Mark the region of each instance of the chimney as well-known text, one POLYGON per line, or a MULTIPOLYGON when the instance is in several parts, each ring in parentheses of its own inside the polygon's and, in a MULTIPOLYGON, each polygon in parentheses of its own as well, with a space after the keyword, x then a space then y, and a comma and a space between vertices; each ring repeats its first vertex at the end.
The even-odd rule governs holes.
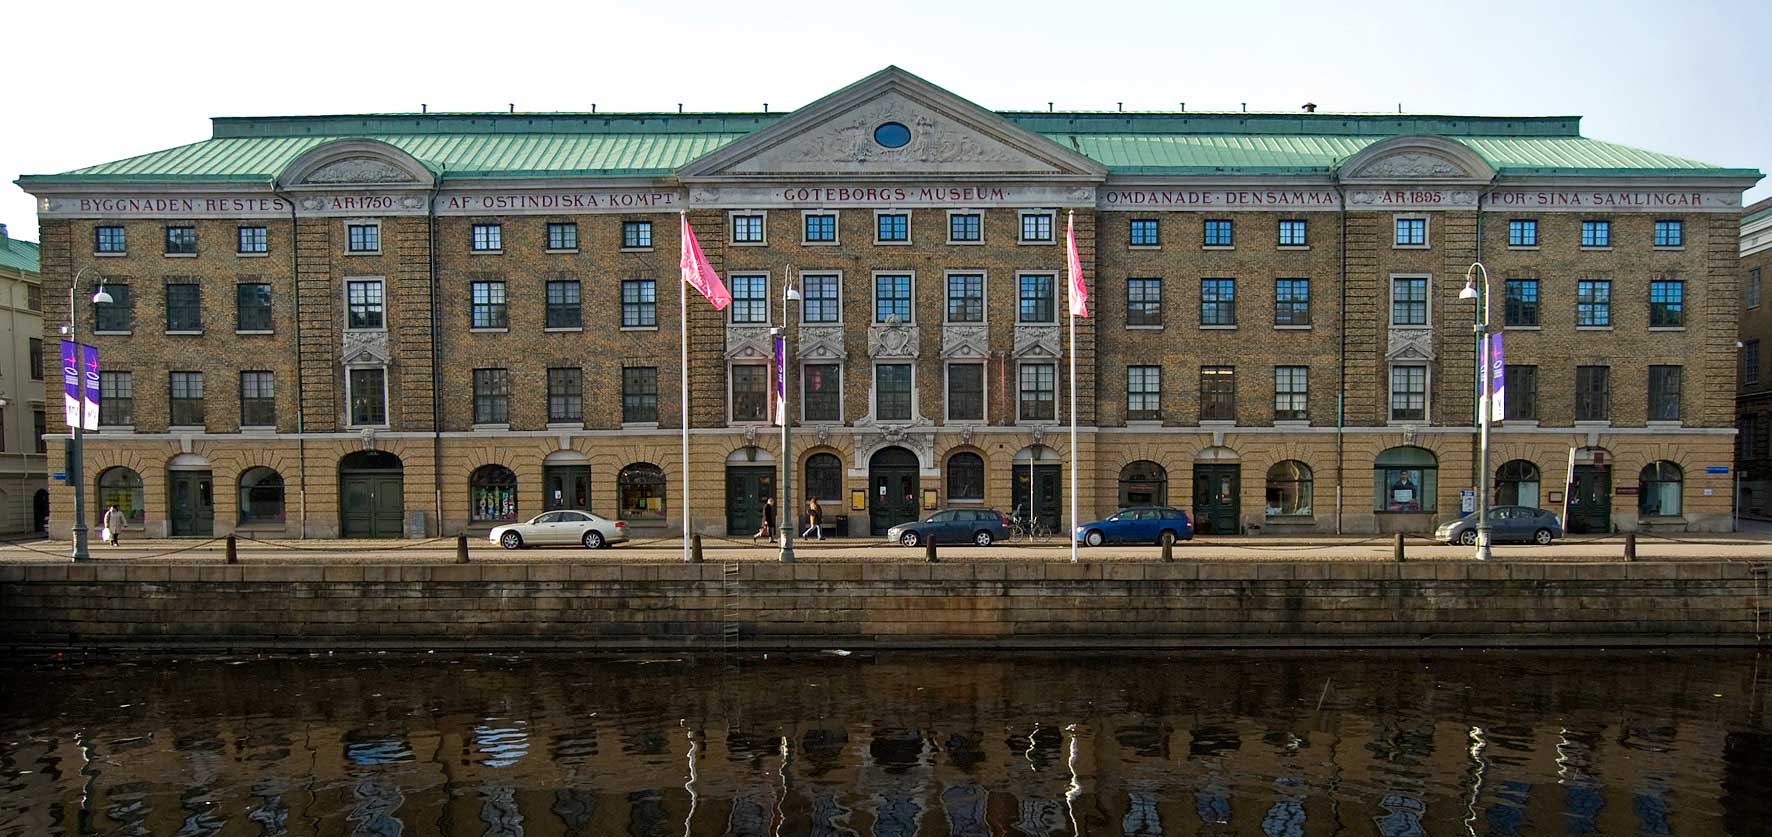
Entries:
POLYGON ((1317 105, 1315 103, 1307 102, 1301 108, 1307 113, 1312 113, 1316 112, 1317 105))

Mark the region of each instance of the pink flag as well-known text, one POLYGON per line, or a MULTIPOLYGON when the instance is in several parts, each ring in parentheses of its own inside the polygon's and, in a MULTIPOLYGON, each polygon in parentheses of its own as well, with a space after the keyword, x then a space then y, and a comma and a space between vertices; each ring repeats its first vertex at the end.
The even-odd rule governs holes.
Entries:
POLYGON ((1089 317, 1086 305, 1088 295, 1084 280, 1074 234, 1074 218, 1067 215, 1067 253, 1069 288, 1069 303, 1071 316, 1089 317))
POLYGON ((687 216, 683 213, 682 217, 680 264, 683 280, 704 296, 716 310, 723 310, 733 301, 730 293, 705 256, 687 220, 687 216))

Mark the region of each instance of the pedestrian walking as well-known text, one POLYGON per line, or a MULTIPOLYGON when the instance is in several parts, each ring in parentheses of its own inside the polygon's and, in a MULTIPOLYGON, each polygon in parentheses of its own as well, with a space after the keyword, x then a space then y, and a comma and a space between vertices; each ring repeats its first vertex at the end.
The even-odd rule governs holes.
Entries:
POLYGON ((126 522, 123 513, 113 504, 107 508, 101 519, 102 526, 101 539, 112 545, 118 545, 120 541, 120 532, 126 522))
POLYGON ((759 538, 772 541, 775 537, 776 517, 776 509, 774 497, 768 497, 765 502, 762 512, 762 522, 758 532, 752 536, 753 544, 759 538))
POLYGON ((822 541, 822 510, 816 498, 809 498, 807 502, 806 517, 808 522, 808 526, 805 532, 801 533, 802 538, 817 536, 816 539, 822 541))

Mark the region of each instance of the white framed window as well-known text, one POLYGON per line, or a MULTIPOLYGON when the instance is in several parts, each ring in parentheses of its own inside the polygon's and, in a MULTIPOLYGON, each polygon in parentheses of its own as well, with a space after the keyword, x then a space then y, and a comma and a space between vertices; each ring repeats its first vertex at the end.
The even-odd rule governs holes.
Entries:
POLYGON ((730 279, 732 302, 730 309, 731 322, 735 324, 766 324, 770 322, 769 315, 768 274, 734 274, 730 279))
POLYGON ((1393 249, 1427 249, 1429 245, 1429 220, 1426 214, 1394 215, 1393 224, 1393 249))
POLYGON ((871 400, 873 417, 877 421, 906 422, 915 420, 917 413, 916 407, 915 386, 916 373, 915 364, 906 362, 893 362, 874 364, 871 400))
POLYGON ((945 371, 944 416, 947 423, 974 422, 983 423, 988 421, 988 369, 984 361, 954 361, 946 364, 945 371))
POLYGON ((346 368, 347 425, 351 427, 388 427, 388 383, 385 366, 376 365, 372 366, 352 366, 346 368))
POLYGON ((769 422, 772 404, 771 367, 765 364, 746 363, 730 365, 728 378, 730 422, 735 423, 769 422))
POLYGON ((622 223, 622 250, 651 250, 653 246, 652 239, 652 221, 640 220, 629 220, 622 223))
POLYGON ((346 254, 351 255, 372 255, 381 253, 380 222, 372 220, 351 220, 346 223, 346 254))
POLYGON ((807 423, 840 423, 843 419, 843 366, 835 362, 802 363, 797 384, 800 389, 800 421, 807 423))
POLYGON ((911 243, 910 234, 911 211, 907 209, 875 210, 875 245, 907 245, 911 243))
POLYGON ((548 252, 563 253, 575 253, 579 250, 577 224, 573 222, 547 222, 545 226, 545 248, 548 252))
POLYGON ((1394 327, 1412 327, 1425 328, 1431 324, 1430 277, 1421 275, 1391 277, 1391 308, 1390 325, 1394 327))
POLYGON ((840 325, 843 321, 842 290, 842 273, 838 271, 802 273, 799 280, 802 299, 800 312, 802 324, 819 325, 840 325))
POLYGON ((767 234, 766 211, 758 210, 736 210, 729 213, 730 242, 734 245, 743 246, 763 246, 767 244, 767 234))
POLYGON ((1057 322, 1056 316, 1057 306, 1056 288, 1058 283, 1056 273, 1036 272, 1017 272, 1017 322, 1024 324, 1052 324, 1057 322))
POLYGON ((839 212, 835 210, 808 210, 802 212, 802 244, 821 246, 835 245, 839 243, 839 212))
POLYGON ((474 253, 498 254, 503 252, 502 239, 502 225, 498 223, 471 224, 470 245, 470 251, 474 253))
POLYGON ((386 320, 383 277, 348 277, 344 283, 344 289, 346 309, 345 331, 384 331, 386 320))
POLYGON ((1026 362, 1017 364, 1017 422, 1057 421, 1057 365, 1049 362, 1026 362))
POLYGON ((1055 244, 1055 212, 1048 210, 1024 210, 1019 212, 1019 228, 1018 242, 1022 244, 1055 244))
POLYGON ((1423 423, 1428 421, 1429 368, 1425 365, 1415 364, 1397 364, 1390 368, 1390 398, 1389 421, 1394 422, 1423 423))
POLYGON ((944 323, 953 324, 981 324, 987 321, 986 273, 981 270, 950 270, 945 273, 945 290, 944 323))
POLYGON ((947 211, 948 225, 948 245, 971 245, 982 244, 984 229, 982 211, 966 209, 957 209, 947 211))
POLYGON ((873 276, 873 324, 885 324, 894 316, 903 324, 915 323, 914 289, 916 276, 910 271, 876 271, 873 276))

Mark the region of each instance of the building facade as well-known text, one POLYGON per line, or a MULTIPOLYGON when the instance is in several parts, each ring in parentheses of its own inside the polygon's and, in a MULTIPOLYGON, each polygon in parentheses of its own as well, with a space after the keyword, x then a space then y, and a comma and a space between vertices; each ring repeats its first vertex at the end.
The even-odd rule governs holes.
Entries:
POLYGON ((1764 199, 1747 208, 1740 226, 1740 253, 1742 282, 1739 347, 1740 365, 1737 395, 1737 430, 1736 466, 1739 479, 1738 509, 1743 516, 1765 519, 1772 518, 1772 365, 1762 358, 1763 351, 1772 347, 1772 309, 1762 304, 1766 276, 1772 273, 1772 199, 1764 199))
MULTIPOLYGON (((1564 509, 1575 531, 1727 528, 1730 477, 1706 474, 1734 445, 1733 379, 1741 192, 1760 176, 1580 137, 1578 118, 990 112, 893 67, 789 114, 465 114, 217 119, 210 141, 19 183, 39 199, 52 322, 69 276, 91 265, 117 301, 78 312, 104 357, 101 428, 86 448, 95 507, 120 502, 148 533, 411 536, 471 530, 557 507, 583 507, 668 536, 687 504, 698 532, 749 535, 783 463, 771 414, 771 326, 788 328, 796 421, 793 508, 815 496, 844 533, 864 536, 933 507, 1031 508, 1059 520, 1075 479, 1084 516, 1149 502, 1191 508, 1203 532, 1423 531, 1457 513, 1477 478, 1474 304, 1459 299, 1470 264, 1486 264, 1492 320, 1506 335, 1507 413, 1493 435, 1498 501, 1564 509), (680 219, 686 219, 735 297, 726 312, 678 295, 680 219), (1073 224, 1092 309, 1076 326, 1078 448, 1070 451, 1064 243, 1073 224), (678 392, 685 374, 690 388, 689 485, 683 486, 678 392)), ((51 457, 65 430, 51 417, 51 457)))
POLYGON ((28 534, 42 529, 48 516, 49 500, 45 462, 46 440, 44 379, 46 366, 45 346, 57 346, 54 336, 44 334, 38 244, 12 238, 5 224, 0 225, 0 328, 4 328, 0 356, 0 535, 28 534))

